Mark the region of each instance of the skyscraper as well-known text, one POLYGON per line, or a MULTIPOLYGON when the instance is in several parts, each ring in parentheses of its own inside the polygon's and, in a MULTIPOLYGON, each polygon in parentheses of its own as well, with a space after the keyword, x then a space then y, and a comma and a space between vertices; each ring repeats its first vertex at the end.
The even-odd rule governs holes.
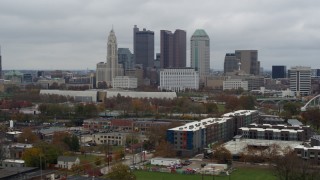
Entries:
POLYGON ((238 59, 236 59, 235 53, 226 53, 224 63, 224 72, 225 74, 231 72, 233 72, 239 70, 240 63, 238 59))
POLYGON ((311 68, 309 67, 295 66, 297 67, 293 67, 289 70, 290 82, 290 90, 294 92, 296 96, 305 96, 310 94, 311 86, 311 68))
POLYGON ((160 31, 160 40, 161 52, 160 67, 163 68, 175 68, 186 67, 186 31, 177 29, 173 34, 171 31, 163 30, 160 31))
POLYGON ((206 32, 202 29, 197 29, 194 33, 191 38, 191 67, 195 69, 195 70, 199 72, 200 82, 204 82, 206 77, 209 75, 210 69, 210 41, 209 37, 206 32))
POLYGON ((286 66, 280 65, 276 65, 272 66, 272 77, 273 79, 282 78, 286 78, 286 66))
POLYGON ((112 28, 108 37, 107 48, 107 59, 106 63, 101 62, 97 64, 97 69, 96 73, 97 81, 97 86, 99 82, 104 82, 109 86, 113 85, 112 84, 112 80, 117 76, 121 76, 123 75, 123 71, 122 67, 123 66, 118 64, 118 57, 117 40, 113 29, 112 28))
POLYGON ((134 58, 134 56, 129 49, 130 48, 118 48, 118 63, 123 65, 124 70, 133 69, 134 69, 135 65, 134 58))
POLYGON ((1 45, 0 47, 0 79, 2 79, 2 60, 1 49, 1 45))
POLYGON ((256 50, 236 50, 235 53, 236 59, 240 61, 241 64, 240 67, 241 70, 248 74, 256 75, 260 75, 260 61, 258 61, 258 51, 256 50))
POLYGON ((152 31, 146 30, 145 28, 141 31, 139 31, 139 28, 135 25, 133 29, 134 49, 133 47, 134 51, 135 60, 136 64, 142 64, 144 69, 151 68, 153 67, 154 55, 154 32, 152 31))
POLYGON ((174 64, 173 53, 173 35, 171 31, 163 30, 161 30, 160 33, 160 55, 161 53, 160 62, 160 68, 165 68, 174 67, 173 62, 174 64))
POLYGON ((174 52, 173 56, 174 60, 174 66, 179 68, 183 68, 186 67, 186 31, 178 29, 174 32, 173 41, 173 48, 174 52))

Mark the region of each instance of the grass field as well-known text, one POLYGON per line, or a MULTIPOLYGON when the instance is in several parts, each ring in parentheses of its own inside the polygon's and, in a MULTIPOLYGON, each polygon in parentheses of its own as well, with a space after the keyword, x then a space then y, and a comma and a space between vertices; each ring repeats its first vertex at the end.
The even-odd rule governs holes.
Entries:
POLYGON ((220 112, 224 112, 225 110, 225 105, 223 104, 217 104, 218 108, 219 113, 220 112))
MULTIPOLYGON (((273 175, 271 171, 266 169, 250 168, 239 168, 232 173, 230 177, 228 176, 215 176, 214 179, 217 180, 276 180, 277 178, 273 175)), ((168 173, 152 172, 136 171, 135 174, 137 176, 137 180, 189 180, 198 180, 196 179, 202 180, 202 176, 200 175, 190 175, 172 174, 168 173)), ((203 180, 211 180, 214 178, 211 176, 204 176, 203 180)))

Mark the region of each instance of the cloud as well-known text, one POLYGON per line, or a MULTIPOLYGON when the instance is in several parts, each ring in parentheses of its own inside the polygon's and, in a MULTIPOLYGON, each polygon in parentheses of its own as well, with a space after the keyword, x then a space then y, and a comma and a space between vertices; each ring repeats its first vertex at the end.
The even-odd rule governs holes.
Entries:
POLYGON ((127 47, 132 50, 133 33, 132 29, 135 24, 140 28, 145 28, 155 31, 155 51, 159 52, 160 29, 165 29, 173 31, 177 29, 183 29, 187 31, 188 62, 189 60, 189 44, 190 38, 194 31, 199 28, 205 29, 211 40, 211 68, 222 69, 225 53, 232 52, 237 49, 259 49, 259 59, 266 70, 271 68, 272 64, 283 64, 288 66, 299 65, 311 66, 315 68, 320 68, 317 62, 320 47, 320 24, 318 20, 320 16, 319 6, 320 1, 312 0, 307 1, 293 0, 228 0, 224 1, 214 0, 202 0, 198 1, 188 0, 137 0, 133 1, 123 0, 110 0, 106 1, 100 0, 57 0, 53 1, 45 0, 28 0, 28 4, 23 0, 0 0, 0 43, 2 47, 3 69, 95 69, 96 63, 106 60, 106 44, 108 34, 113 25, 118 41, 118 47, 127 47))

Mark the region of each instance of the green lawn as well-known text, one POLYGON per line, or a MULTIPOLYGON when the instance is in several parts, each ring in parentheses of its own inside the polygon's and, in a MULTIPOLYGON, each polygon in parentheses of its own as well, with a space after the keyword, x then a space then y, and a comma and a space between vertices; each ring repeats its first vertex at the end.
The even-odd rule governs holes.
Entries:
POLYGON ((218 110, 220 112, 224 112, 225 110, 225 105, 223 104, 217 104, 218 110))
POLYGON ((80 162, 86 161, 89 162, 94 162, 97 160, 97 156, 98 157, 102 159, 102 164, 104 161, 104 157, 92 155, 80 155, 78 156, 80 160, 80 162))
MULTIPOLYGON (((239 168, 232 173, 230 177, 228 176, 215 176, 214 180, 275 180, 277 179, 272 173, 270 170, 254 168, 239 168)), ((202 180, 202 176, 200 175, 188 175, 174 174, 166 173, 152 172, 136 171, 135 174, 137 176, 137 180, 151 180, 149 179, 156 180, 195 180, 197 179, 202 180)), ((203 180, 211 180, 214 178, 211 176, 204 176, 203 180)))

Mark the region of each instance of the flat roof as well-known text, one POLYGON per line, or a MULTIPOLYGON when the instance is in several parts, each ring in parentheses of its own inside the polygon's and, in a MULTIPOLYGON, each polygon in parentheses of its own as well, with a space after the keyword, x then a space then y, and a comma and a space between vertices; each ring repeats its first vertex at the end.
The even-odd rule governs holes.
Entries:
POLYGON ((208 118, 198 121, 191 122, 184 125, 169 129, 169 130, 180 131, 198 131, 198 130, 206 128, 206 126, 217 123, 224 123, 228 120, 232 118, 228 117, 224 117, 222 118, 208 118))
POLYGON ((10 159, 6 159, 2 161, 4 162, 17 163, 25 163, 25 161, 23 160, 10 159))
POLYGON ((21 134, 23 132, 17 131, 12 131, 10 132, 6 132, 7 134, 14 135, 21 134))
POLYGON ((300 144, 301 145, 297 145, 297 146, 293 148, 297 148, 307 150, 320 150, 320 146, 306 147, 300 144))
POLYGON ((176 161, 181 159, 175 158, 164 158, 160 157, 156 157, 151 159, 152 160, 167 160, 176 161))
POLYGON ((242 128, 238 128, 244 131, 254 130, 259 131, 267 131, 267 130, 275 132, 282 132, 286 131, 292 133, 302 132, 304 130, 298 129, 300 130, 288 129, 281 129, 271 128, 267 128, 251 127, 240 127, 242 128))
POLYGON ((237 110, 239 111, 230 112, 223 115, 223 117, 238 116, 244 115, 248 116, 246 115, 251 115, 251 114, 259 111, 256 110, 237 110))
POLYGON ((247 146, 269 146, 273 144, 277 144, 278 145, 283 149, 287 147, 291 147, 293 149, 302 143, 302 141, 288 141, 274 140, 270 140, 252 139, 240 139, 240 141, 236 141, 232 140, 225 143, 223 146, 231 152, 231 154, 239 154, 244 151, 247 146))

